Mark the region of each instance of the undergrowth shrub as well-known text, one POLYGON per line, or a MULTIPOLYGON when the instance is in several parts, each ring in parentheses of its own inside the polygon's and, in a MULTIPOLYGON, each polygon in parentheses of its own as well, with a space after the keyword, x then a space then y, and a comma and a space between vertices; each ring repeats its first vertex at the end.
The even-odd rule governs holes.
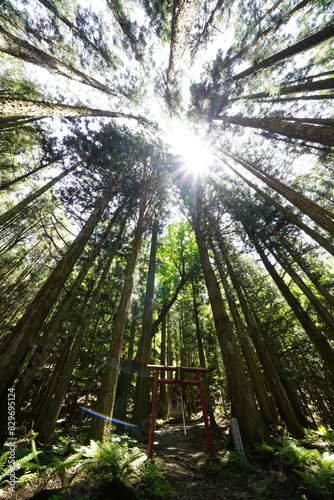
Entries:
POLYGON ((106 443, 91 441, 89 446, 82 446, 79 450, 84 461, 83 466, 92 469, 103 469, 103 477, 118 480, 127 481, 132 477, 133 473, 132 463, 139 458, 142 454, 139 449, 129 449, 128 444, 123 444, 117 440, 113 440, 112 442, 106 443))
MULTIPOLYGON (((138 448, 134 448, 132 442, 128 443, 116 436, 110 443, 104 443, 91 441, 89 446, 82 446, 69 456, 65 458, 58 454, 48 452, 36 451, 34 436, 31 440, 31 450, 17 449, 15 454, 17 458, 14 463, 8 463, 10 451, 5 452, 0 458, 0 485, 5 486, 8 482, 9 476, 12 471, 20 471, 20 475, 16 474, 16 483, 35 483, 39 479, 39 486, 46 487, 51 480, 58 478, 62 489, 69 487, 75 478, 83 472, 86 479, 93 475, 95 479, 104 479, 121 482, 126 482, 135 474, 132 465, 142 454, 138 448)), ((0 496, 5 492, 1 489, 0 496)))
POLYGON ((138 499, 141 500, 158 499, 156 498, 166 499, 176 493, 166 478, 166 474, 157 463, 153 460, 148 459, 140 465, 137 475, 139 482, 139 494, 138 499))
MULTIPOLYGON (((269 469, 272 465, 276 465, 280 468, 289 467, 294 472, 303 478, 310 488, 334 493, 334 454, 327 451, 321 453, 317 448, 310 449, 303 446, 295 440, 289 439, 283 446, 275 445, 271 445, 264 443, 255 446, 265 460, 269 469)), ((327 431, 323 428, 319 428, 318 431, 311 431, 308 437, 304 443, 310 445, 314 439, 320 436, 323 438, 326 437, 328 442, 333 445, 334 431, 327 431)))
MULTIPOLYGON (((36 450, 35 439, 35 435, 32 435, 31 440, 31 451, 28 449, 15 449, 15 458, 11 458, 11 451, 7 451, 2 455, 0 457, 0 486, 5 486, 8 482, 11 474, 15 472, 15 481, 17 484, 31 482, 37 478, 42 468, 42 467, 38 462, 38 457, 42 452, 36 450)), ((0 496, 4 492, 0 488, 0 496)))

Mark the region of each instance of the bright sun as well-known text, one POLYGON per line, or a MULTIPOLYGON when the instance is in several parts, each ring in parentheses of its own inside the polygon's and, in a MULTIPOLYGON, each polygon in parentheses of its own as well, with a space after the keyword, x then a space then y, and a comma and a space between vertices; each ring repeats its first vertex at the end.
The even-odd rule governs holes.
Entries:
POLYGON ((201 137, 197 136, 192 132, 180 125, 172 128, 174 129, 166 134, 166 142, 170 144, 175 154, 182 157, 186 171, 196 176, 204 176, 208 171, 209 167, 213 162, 213 154, 210 149, 210 145, 205 143, 201 137))

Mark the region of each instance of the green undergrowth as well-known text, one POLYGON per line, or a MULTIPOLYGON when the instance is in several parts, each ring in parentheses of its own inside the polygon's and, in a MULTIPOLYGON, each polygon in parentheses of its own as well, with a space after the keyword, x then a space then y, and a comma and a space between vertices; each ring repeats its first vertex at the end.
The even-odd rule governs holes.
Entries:
POLYGON ((273 438, 274 444, 263 443, 256 445, 256 454, 248 455, 246 466, 236 451, 224 451, 220 458, 220 463, 211 465, 206 472, 210 480, 228 480, 242 486, 252 495, 254 499, 263 500, 272 498, 272 492, 278 484, 285 482, 291 494, 293 483, 298 484, 297 478, 302 478, 301 484, 305 485, 305 489, 308 493, 299 497, 308 499, 308 495, 320 495, 316 498, 334 498, 334 431, 320 427, 315 431, 308 431, 306 437, 302 440, 298 441, 288 436, 284 436, 280 442, 273 438))
MULTIPOLYGON (((109 443, 91 441, 89 445, 83 446, 72 436, 60 436, 52 449, 36 449, 36 435, 32 435, 30 441, 19 443, 15 449, 15 461, 8 450, 0 456, 0 497, 9 491, 10 475, 14 471, 17 491, 27 486, 33 487, 40 491, 49 491, 51 500, 61 500, 69 497, 82 500, 93 498, 98 500, 104 488, 113 492, 115 499, 132 498, 140 500, 152 500, 172 498, 175 494, 162 467, 156 460, 147 460, 145 452, 139 448, 136 441, 128 437, 113 434, 109 443)), ((218 453, 219 460, 210 462, 210 466, 203 471, 210 481, 227 481, 250 493, 254 499, 262 500, 269 499, 277 481, 293 484, 304 484, 307 489, 323 496, 320 498, 334 498, 334 431, 320 427, 315 431, 309 431, 304 439, 299 441, 285 435, 279 441, 276 436, 269 444, 264 442, 256 446, 256 453, 248 456, 246 465, 235 451, 225 451, 218 453)))
POLYGON ((74 499, 86 500, 93 497, 98 499, 104 490, 112 491, 115 498, 134 498, 141 500, 167 499, 174 492, 161 468, 155 461, 146 459, 146 455, 136 445, 136 441, 126 436, 113 435, 109 443, 91 441, 88 446, 73 446, 72 441, 60 439, 54 449, 36 451, 35 436, 31 438, 30 450, 26 446, 15 449, 15 459, 14 463, 8 463, 10 450, 5 452, 0 456, 0 498, 9 492, 10 476, 14 470, 16 491, 25 486, 35 486, 38 490, 48 491, 52 500, 60 500, 71 492, 74 499), (126 487, 129 482, 132 488, 126 487))
POLYGON ((139 469, 137 473, 137 476, 139 480, 138 485, 138 500, 161 499, 166 499, 175 494, 175 492, 168 481, 165 473, 160 466, 160 465, 153 460, 146 460, 139 469))
POLYGON ((316 433, 310 433, 307 439, 301 442, 288 438, 283 445, 270 445, 266 443, 257 446, 257 450, 266 461, 268 470, 285 470, 289 469, 303 478, 307 485, 314 490, 334 493, 334 459, 333 430, 326 434, 321 436, 323 440, 317 444, 316 433))

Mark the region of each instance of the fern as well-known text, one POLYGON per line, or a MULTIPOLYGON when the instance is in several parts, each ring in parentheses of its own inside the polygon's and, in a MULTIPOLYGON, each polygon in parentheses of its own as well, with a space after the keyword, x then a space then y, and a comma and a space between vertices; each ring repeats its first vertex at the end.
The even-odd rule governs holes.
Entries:
POLYGON ((166 474, 157 463, 154 462, 154 460, 147 460, 142 463, 137 474, 138 479, 140 480, 139 485, 139 499, 144 500, 149 497, 158 498, 168 498, 173 495, 175 495, 175 492, 167 479, 166 474))
POLYGON ((71 483, 77 474, 82 465, 83 457, 83 453, 79 452, 70 456, 64 460, 60 460, 59 458, 55 457, 53 461, 48 465, 51 469, 51 475, 54 475, 58 477, 60 481, 63 488, 71 483), (71 475, 67 474, 67 470, 72 468, 79 465, 78 469, 75 473, 71 475))
POLYGON ((29 470, 42 468, 40 465, 30 461, 36 459, 36 456, 42 452, 40 451, 38 452, 32 452, 17 460, 12 464, 6 467, 2 467, 0 475, 0 484, 3 484, 4 480, 12 471, 17 471, 23 469, 29 469, 29 470))
POLYGON ((285 456, 290 459, 291 463, 295 463, 307 465, 313 465, 311 464, 316 463, 321 459, 321 455, 318 450, 308 450, 302 447, 297 445, 294 443, 290 443, 290 444, 280 449, 279 454, 281 456, 285 456))
POLYGON ((6 452, 2 455, 0 457, 0 473, 2 472, 4 468, 6 463, 7 463, 7 459, 9 455, 10 451, 6 452))
POLYGON ((318 490, 323 490, 334 491, 334 455, 327 452, 321 453, 317 450, 308 450, 302 447, 290 444, 285 450, 286 453, 292 450, 295 455, 295 464, 303 468, 303 470, 297 469, 293 469, 293 471, 302 477, 308 484, 312 488, 318 490))
POLYGON ((33 472, 25 472, 25 474, 17 479, 16 480, 17 483, 20 484, 31 483, 39 477, 39 475, 37 472, 31 473, 33 472))
POLYGON ((80 451, 89 458, 89 465, 94 465, 97 467, 106 467, 107 471, 104 477, 109 477, 113 479, 124 480, 130 476, 132 472, 131 464, 141 456, 141 452, 137 449, 131 450, 125 445, 118 442, 103 443, 99 442, 91 441, 89 446, 80 447, 80 451))
POLYGON ((83 469, 95 471, 97 467, 106 469, 102 476, 109 478, 125 481, 131 476, 132 472, 131 464, 141 456, 140 450, 129 450, 128 446, 118 442, 104 443, 91 441, 89 446, 81 446, 76 453, 70 456, 65 460, 55 459, 50 465, 52 469, 50 474, 57 475, 60 480, 63 487, 69 485, 73 480, 83 469), (71 468, 75 468, 74 472, 68 473, 71 468))
MULTIPOLYGON (((257 450, 262 453, 262 455, 268 459, 276 459, 277 463, 282 464, 284 467, 293 465, 295 467, 292 470, 304 479, 310 487, 316 490, 323 490, 334 491, 334 455, 327 452, 321 453, 315 449, 307 449, 295 442, 296 441, 291 441, 282 447, 271 446, 266 443, 263 443, 256 446, 257 450)), ((316 434, 329 433, 325 429, 320 427, 316 434)))
POLYGON ((321 490, 322 488, 321 484, 316 480, 314 476, 307 471, 302 471, 294 469, 292 469, 293 471, 303 478, 310 487, 316 490, 321 490))
POLYGON ((270 445, 265 442, 261 443, 263 444, 256 444, 255 446, 256 450, 266 457, 266 458, 271 459, 275 457, 277 450, 278 449, 270 445))

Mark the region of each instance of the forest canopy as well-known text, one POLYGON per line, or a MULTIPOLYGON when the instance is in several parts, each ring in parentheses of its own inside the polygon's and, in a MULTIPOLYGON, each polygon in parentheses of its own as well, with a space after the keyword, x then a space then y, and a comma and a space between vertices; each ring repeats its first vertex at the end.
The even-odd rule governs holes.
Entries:
MULTIPOLYGON (((307 427, 334 427, 334 238, 333 175, 334 118, 333 113, 334 2, 327 0, 101 0, 93 2, 81 0, 3 0, 0 15, 0 227, 1 235, 0 262, 0 391, 1 447, 7 440, 7 390, 15 388, 17 413, 21 429, 37 432, 39 443, 50 444, 56 435, 64 402, 71 409, 66 416, 68 426, 88 421, 87 439, 108 442, 114 418, 137 426, 142 438, 150 411, 151 381, 146 364, 207 367, 206 392, 211 426, 215 423, 215 406, 223 407, 227 415, 237 418, 246 448, 268 439, 270 427, 281 424, 296 438, 304 437, 307 427), (97 418, 81 411, 79 405, 108 418, 97 418)), ((169 393, 160 391, 162 417, 166 418, 169 393)))

